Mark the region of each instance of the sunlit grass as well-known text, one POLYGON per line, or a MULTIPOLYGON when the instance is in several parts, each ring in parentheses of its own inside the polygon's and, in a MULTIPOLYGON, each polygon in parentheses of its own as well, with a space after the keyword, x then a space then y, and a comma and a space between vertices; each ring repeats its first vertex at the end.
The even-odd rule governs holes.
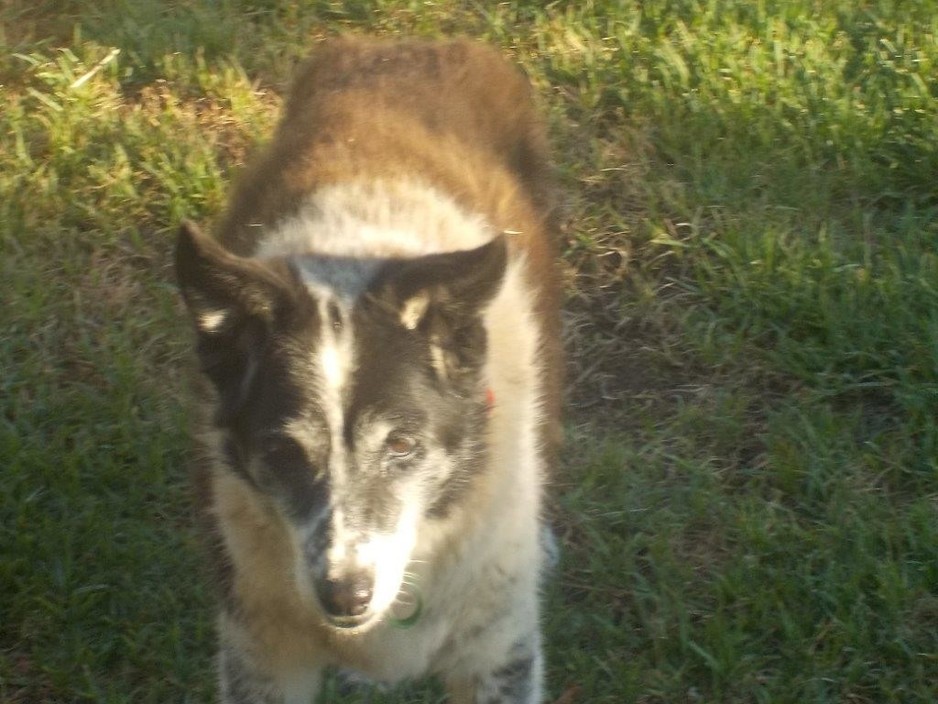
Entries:
MULTIPOLYGON (((938 16, 931 3, 756 3, 695 0, 563 3, 240 1, 208 3, 113 1, 11 3, 0 9, 0 272, 3 282, 0 347, 0 700, 14 702, 208 702, 213 697, 211 600, 189 504, 185 466, 186 336, 168 266, 173 234, 180 217, 212 222, 240 165, 273 125, 290 69, 316 39, 334 33, 424 34, 467 33, 499 45, 528 71, 551 127, 563 200, 571 397, 566 461, 551 490, 551 515, 565 551, 545 606, 551 698, 564 702, 929 702, 938 698, 938 282, 938 120, 938 16)), ((439 701, 438 690, 415 687, 374 701, 439 701)), ((328 683, 335 701, 357 701, 338 681, 328 683)))

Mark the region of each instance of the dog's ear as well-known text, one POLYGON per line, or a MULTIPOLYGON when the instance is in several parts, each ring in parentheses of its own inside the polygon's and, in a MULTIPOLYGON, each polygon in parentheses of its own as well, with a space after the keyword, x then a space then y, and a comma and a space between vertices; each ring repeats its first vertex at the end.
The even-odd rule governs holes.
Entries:
POLYGON ((175 253, 175 269, 181 293, 193 321, 197 336, 197 350, 202 370, 218 391, 220 404, 216 421, 226 424, 242 405, 254 376, 258 359, 264 349, 276 312, 290 296, 290 287, 272 271, 259 263, 233 255, 187 220, 180 226, 175 253))
POLYGON ((403 326, 427 336, 433 348, 435 364, 442 375, 451 379, 479 368, 485 352, 486 342, 481 316, 484 309, 501 287, 507 266, 507 245, 503 234, 475 249, 429 255, 390 263, 382 276, 378 294, 384 306, 390 306, 403 326))

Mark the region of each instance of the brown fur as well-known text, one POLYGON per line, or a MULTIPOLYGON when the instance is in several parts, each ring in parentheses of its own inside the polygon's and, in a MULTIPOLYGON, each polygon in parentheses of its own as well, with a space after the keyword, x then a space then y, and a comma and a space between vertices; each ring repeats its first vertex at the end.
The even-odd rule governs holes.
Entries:
MULTIPOLYGON (((218 240, 233 253, 247 257, 255 252, 257 236, 296 212, 308 195, 325 186, 359 180, 420 178, 453 198, 468 211, 483 215, 496 231, 509 232, 509 247, 526 254, 531 287, 537 292, 537 311, 543 342, 545 423, 540 432, 548 466, 552 466, 560 435, 560 400, 562 383, 558 284, 555 268, 553 197, 543 125, 537 120, 527 79, 492 50, 466 40, 437 43, 415 41, 387 43, 346 38, 323 43, 299 72, 273 141, 242 176, 218 232, 218 240)), ((272 669, 288 669, 292 664, 326 655, 320 649, 336 636, 324 630, 308 604, 301 604, 285 576, 291 568, 284 529, 249 488, 215 469, 220 461, 202 462, 196 482, 221 539, 255 563, 250 575, 235 574, 223 564, 219 570, 228 594, 237 592, 236 606, 256 643, 263 644, 272 669)), ((328 649, 343 651, 342 639, 328 644, 328 649)))

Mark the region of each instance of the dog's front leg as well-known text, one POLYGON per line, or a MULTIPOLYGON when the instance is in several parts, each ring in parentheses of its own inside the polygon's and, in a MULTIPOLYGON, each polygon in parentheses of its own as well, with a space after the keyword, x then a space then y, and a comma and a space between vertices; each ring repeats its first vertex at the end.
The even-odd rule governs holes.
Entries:
POLYGON ((512 650, 509 658, 502 664, 488 672, 478 674, 469 678, 456 679, 448 681, 451 704, 541 704, 543 697, 542 689, 543 661, 538 637, 536 635, 512 650))
POLYGON ((223 643, 218 656, 219 694, 220 704, 283 704, 285 698, 272 677, 259 671, 248 655, 231 643, 223 643))
POLYGON ((274 674, 262 667, 252 655, 244 637, 229 620, 224 619, 219 633, 220 647, 218 657, 219 699, 221 704, 309 704, 318 693, 320 684, 320 674, 318 669, 312 668, 300 674, 289 676, 274 674))

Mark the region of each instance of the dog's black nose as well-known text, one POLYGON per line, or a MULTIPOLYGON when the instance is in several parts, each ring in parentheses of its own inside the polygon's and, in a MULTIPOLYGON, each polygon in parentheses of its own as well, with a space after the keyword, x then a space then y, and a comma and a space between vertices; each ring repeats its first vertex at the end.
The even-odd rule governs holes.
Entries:
POLYGON ((368 573, 358 573, 335 579, 328 578, 317 582, 317 593, 323 608, 329 617, 340 619, 360 616, 366 612, 371 601, 373 593, 373 581, 368 573))

